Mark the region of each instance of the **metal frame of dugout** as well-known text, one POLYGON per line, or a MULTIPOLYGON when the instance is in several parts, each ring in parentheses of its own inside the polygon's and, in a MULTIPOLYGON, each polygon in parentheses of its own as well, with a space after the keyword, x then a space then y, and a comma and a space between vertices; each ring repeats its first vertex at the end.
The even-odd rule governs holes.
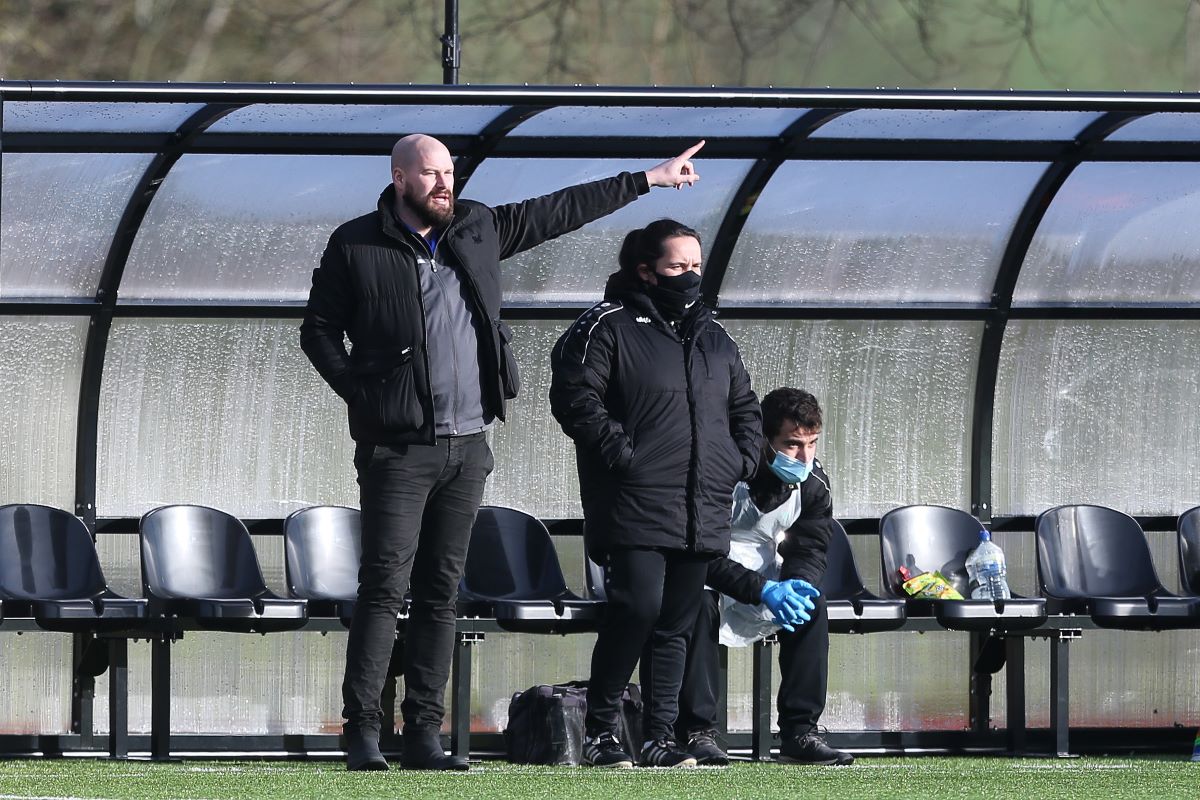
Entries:
MULTIPOLYGON (((1147 113, 1200 111, 1200 96, 1191 94, 940 91, 530 87, 477 87, 64 82, 0 80, 0 112, 4 102, 173 102, 202 104, 176 131, 166 133, 8 132, 0 140, 0 152, 144 152, 156 154, 133 192, 111 243, 94 299, 0 303, 0 315, 22 314, 84 316, 91 320, 82 367, 76 457, 75 513, 97 534, 136 531, 135 519, 96 519, 97 420, 104 355, 114 317, 209 317, 300 318, 300 307, 275 304, 116 304, 117 292, 133 240, 158 187, 179 157, 191 153, 258 153, 383 154, 396 138, 390 134, 205 134, 208 127, 232 111, 254 103, 509 105, 478 134, 443 137, 460 159, 460 174, 464 181, 485 158, 535 154, 546 156, 660 157, 690 144, 692 139, 578 136, 505 138, 518 124, 553 106, 757 107, 811 109, 780 136, 710 137, 705 156, 754 159, 755 163, 726 209, 708 261, 706 291, 717 291, 751 200, 786 159, 1002 160, 1048 162, 1049 166, 1023 206, 1004 254, 987 304, 774 307, 750 306, 722 309, 732 319, 866 319, 977 320, 985 323, 975 386, 971 438, 970 511, 997 530, 1032 531, 1031 518, 992 517, 991 452, 993 397, 1003 331, 1009 319, 1200 319, 1200 306, 1160 305, 1117 308, 1059 305, 1013 308, 1012 298, 1020 267, 1042 214, 1075 167, 1085 161, 1197 161, 1200 153, 1191 142, 1107 141, 1107 135, 1147 113), (842 139, 817 141, 809 134, 842 113, 862 109, 1097 111, 1101 116, 1068 141, 1014 141, 842 139)), ((1009 727, 1005 735, 989 729, 989 681, 972 676, 968 731, 833 733, 829 739, 838 746, 885 751, 989 749, 1020 752, 1023 744, 1045 752, 1068 752, 1067 674, 1069 642, 1093 626, 1086 617, 1051 617, 1043 628, 1006 637, 1011 671, 1027 638, 1047 638, 1051 644, 1051 736, 1024 731, 1024 676, 1009 672, 1009 727)), ((115 732, 113 751, 252 752, 299 755, 333 752, 337 739, 330 735, 233 736, 171 736, 160 729, 147 737, 115 732)), ((456 753, 501 751, 497 734, 478 734, 469 741, 467 704, 472 646, 497 629, 489 620, 461 620, 455 655, 451 747, 456 753)), ((72 686, 72 734, 0 736, 0 751, 12 754, 94 751, 90 679, 77 677, 72 686)), ((770 643, 755 648, 755 730, 729 736, 730 744, 760 758, 770 753, 770 643)), ((1136 747, 1180 747, 1188 731, 1180 728, 1138 728, 1136 747)), ((1074 732, 1078 749, 1130 744, 1118 729, 1074 732)), ((511 308, 504 312, 509 319, 573 319, 577 308, 511 308)), ((901 631, 943 630, 935 621, 910 618, 901 631)), ((852 535, 875 532, 879 520, 846 521, 852 535)), ((278 533, 282 520, 251 521, 252 533, 278 533)), ((1168 530, 1171 518, 1138 518, 1146 530, 1168 530)), ((556 534, 568 534, 580 524, 575 519, 553 527, 556 534)), ((2 628, 21 632, 21 620, 8 619, 2 628)), ((76 638, 75 661, 85 643, 76 638)))
MULTIPOLYGON (((827 738, 835 746, 876 754, 935 752, 1065 756, 1086 752, 1185 749, 1193 736, 1190 728, 1138 728, 1136 741, 1116 741, 1117 729, 1069 729, 1069 644, 1097 626, 1085 615, 1050 616, 1042 628, 1002 634, 1007 660, 1007 725, 999 730, 990 726, 991 674, 972 672, 969 689, 970 723, 969 730, 831 732, 827 738), (1047 639, 1050 657, 1051 728, 1030 730, 1025 727, 1025 640, 1047 639)), ((183 632, 154 632, 124 634, 131 640, 149 639, 152 650, 152 730, 147 734, 129 734, 125 728, 128 684, 126 663, 111 663, 110 726, 106 749, 92 731, 91 697, 84 698, 86 727, 68 735, 0 735, 0 753, 10 756, 93 754, 121 758, 145 752, 152 760, 169 760, 183 756, 228 757, 249 755, 291 758, 335 758, 341 755, 339 736, 328 734, 234 735, 226 734, 170 734, 170 680, 163 680, 158 670, 170 668, 168 639, 182 638, 183 632)), ((505 748, 501 733, 470 733, 470 691, 474 647, 486 643, 487 635, 505 633, 493 618, 460 618, 457 625, 450 689, 449 732, 442 737, 448 750, 457 755, 502 758, 505 748)), ((753 645, 752 730, 729 732, 723 737, 733 752, 754 760, 770 760, 772 754, 774 703, 771 685, 776 640, 772 637, 753 645)), ((946 630, 933 617, 911 617, 894 633, 923 633, 946 630)), ((344 630, 339 620, 313 618, 300 631, 315 633, 344 630)), ((31 621, 7 620, 3 632, 38 631, 31 621)), ((987 633, 970 633, 972 663, 987 633)), ((384 734, 384 752, 398 753, 399 736, 384 734)), ((385 699, 395 700, 395 678, 391 679, 385 699)))

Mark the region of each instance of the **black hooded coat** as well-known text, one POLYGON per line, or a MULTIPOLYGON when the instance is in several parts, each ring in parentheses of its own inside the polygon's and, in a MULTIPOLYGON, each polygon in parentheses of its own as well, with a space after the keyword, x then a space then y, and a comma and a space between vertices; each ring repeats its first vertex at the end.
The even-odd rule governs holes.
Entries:
POLYGON ((762 447, 761 411, 736 344, 716 320, 714 309, 697 301, 675 325, 667 321, 637 280, 617 271, 609 278, 604 300, 586 312, 560 337, 552 352, 551 412, 575 443, 589 554, 598 561, 613 548, 653 548, 725 555, 728 551, 732 496, 734 485, 754 474, 762 447))

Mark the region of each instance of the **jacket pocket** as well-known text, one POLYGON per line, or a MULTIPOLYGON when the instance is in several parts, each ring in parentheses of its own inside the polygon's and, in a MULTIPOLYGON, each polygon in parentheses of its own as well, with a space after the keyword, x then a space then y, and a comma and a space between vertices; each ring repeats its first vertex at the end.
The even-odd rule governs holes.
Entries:
POLYGON ((499 361, 500 376, 504 400, 514 399, 520 391, 521 384, 518 366, 511 349, 512 330, 507 324, 499 320, 495 320, 494 323, 497 330, 500 348, 499 361))
POLYGON ((744 477, 745 469, 745 459, 733 439, 726 436, 718 439, 715 453, 718 473, 712 477, 714 486, 723 495, 727 489, 731 490, 744 477))
POLYGON ((413 347, 408 347, 401 350, 370 351, 355 368, 360 378, 360 387, 351 406, 353 414, 372 427, 393 430, 409 430, 421 427, 423 420, 423 411, 413 372, 413 347))

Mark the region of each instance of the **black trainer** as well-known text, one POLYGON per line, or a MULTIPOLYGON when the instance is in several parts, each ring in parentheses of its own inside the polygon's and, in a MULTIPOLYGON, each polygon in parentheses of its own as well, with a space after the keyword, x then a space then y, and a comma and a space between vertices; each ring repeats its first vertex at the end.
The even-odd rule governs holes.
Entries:
POLYGON ((378 728, 360 727, 346 723, 343 727, 347 757, 347 769, 351 771, 384 771, 389 769, 389 765, 381 753, 380 748, 380 732, 378 728))
POLYGON ((696 761, 699 766, 726 766, 730 762, 727 754, 716 742, 716 731, 711 729, 693 732, 689 736, 686 750, 696 761))
POLYGON ((646 767, 659 767, 663 768, 692 767, 697 766, 697 759, 687 752, 680 749, 674 740, 667 738, 663 738, 646 743, 643 747, 640 758, 639 766, 646 767))
POLYGON ((848 753, 829 746, 823 738, 811 732, 803 735, 787 737, 783 739, 780 751, 780 762, 784 763, 818 765, 851 765, 854 761, 854 757, 848 753))
POLYGON ((597 767, 626 768, 632 768, 633 760, 620 743, 616 736, 610 732, 603 732, 594 737, 587 737, 584 743, 582 754, 584 764, 597 767))

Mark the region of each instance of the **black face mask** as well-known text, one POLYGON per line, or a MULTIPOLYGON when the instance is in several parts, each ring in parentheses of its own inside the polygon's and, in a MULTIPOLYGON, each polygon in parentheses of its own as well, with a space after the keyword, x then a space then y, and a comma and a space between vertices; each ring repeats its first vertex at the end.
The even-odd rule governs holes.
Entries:
POLYGON ((657 285, 646 284, 647 293, 663 315, 669 319, 680 319, 686 309, 696 302, 700 295, 701 275, 694 271, 689 270, 677 275, 669 276, 656 273, 657 285))

